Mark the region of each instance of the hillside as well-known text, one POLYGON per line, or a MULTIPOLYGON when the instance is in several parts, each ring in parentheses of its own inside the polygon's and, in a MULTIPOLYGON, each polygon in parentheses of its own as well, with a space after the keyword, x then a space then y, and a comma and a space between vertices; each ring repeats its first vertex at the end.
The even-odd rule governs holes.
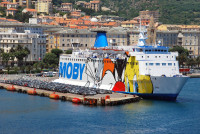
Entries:
MULTIPOLYGON (((164 23, 165 24, 200 24, 200 0, 101 0, 102 2, 102 6, 105 6, 115 11, 116 11, 115 15, 118 15, 127 19, 131 19, 134 17, 138 16, 140 10, 158 10, 160 13, 160 22, 164 23)), ((59 4, 62 2, 75 2, 75 0, 53 0, 55 4, 59 4)), ((91 13, 90 13, 90 15, 96 15, 91 13)), ((88 0, 83 0, 86 1, 90 1, 88 0)))

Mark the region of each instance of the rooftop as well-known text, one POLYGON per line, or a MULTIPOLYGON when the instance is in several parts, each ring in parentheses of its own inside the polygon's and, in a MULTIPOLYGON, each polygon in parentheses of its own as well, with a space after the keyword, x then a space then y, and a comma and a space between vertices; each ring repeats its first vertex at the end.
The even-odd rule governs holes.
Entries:
POLYGON ((25 8, 26 11, 31 12, 37 12, 36 9, 25 8))

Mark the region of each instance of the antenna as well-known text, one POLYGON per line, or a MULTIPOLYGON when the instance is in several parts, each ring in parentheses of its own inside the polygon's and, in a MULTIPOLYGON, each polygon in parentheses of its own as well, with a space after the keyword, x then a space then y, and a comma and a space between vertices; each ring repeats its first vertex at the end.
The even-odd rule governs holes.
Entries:
POLYGON ((141 17, 140 19, 140 33, 141 31, 141 17))

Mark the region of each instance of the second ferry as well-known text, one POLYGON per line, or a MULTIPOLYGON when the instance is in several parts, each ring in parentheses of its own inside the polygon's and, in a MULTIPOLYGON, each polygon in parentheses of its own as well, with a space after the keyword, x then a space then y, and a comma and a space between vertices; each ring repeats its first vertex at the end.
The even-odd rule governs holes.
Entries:
POLYGON ((150 46, 146 44, 146 37, 145 32, 140 32, 139 36, 139 40, 137 46, 108 46, 106 31, 100 30, 96 30, 97 34, 95 43, 93 48, 86 50, 74 50, 71 55, 61 55, 59 63, 59 79, 55 81, 68 84, 105 89, 123 93, 131 94, 135 94, 140 96, 144 98, 163 99, 168 100, 175 100, 189 77, 183 75, 179 73, 179 65, 176 59, 178 52, 169 52, 167 47, 158 45, 150 46))

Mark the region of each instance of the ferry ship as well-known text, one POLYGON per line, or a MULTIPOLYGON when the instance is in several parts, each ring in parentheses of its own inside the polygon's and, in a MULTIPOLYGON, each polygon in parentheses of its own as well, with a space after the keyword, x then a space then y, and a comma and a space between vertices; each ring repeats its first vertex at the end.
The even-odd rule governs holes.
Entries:
POLYGON ((178 52, 169 52, 167 47, 158 45, 150 46, 146 44, 146 37, 145 32, 140 32, 139 36, 139 40, 137 46, 108 46, 106 31, 100 30, 96 30, 97 34, 95 43, 93 48, 86 50, 74 50, 71 55, 61 55, 59 62, 59 78, 57 82, 88 87, 92 87, 109 90, 116 92, 124 93, 129 94, 138 95, 144 98, 158 99, 171 100, 175 100, 189 77, 183 75, 179 73, 179 65, 176 59, 178 52))

